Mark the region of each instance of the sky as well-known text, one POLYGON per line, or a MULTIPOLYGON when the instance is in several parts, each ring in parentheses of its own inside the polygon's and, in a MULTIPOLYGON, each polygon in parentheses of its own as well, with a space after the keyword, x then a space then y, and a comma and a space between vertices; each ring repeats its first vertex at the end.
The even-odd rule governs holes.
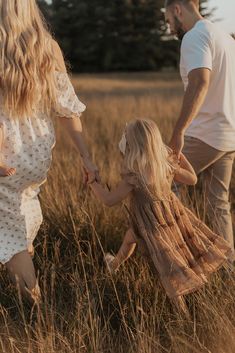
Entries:
POLYGON ((221 19, 220 25, 228 32, 231 33, 235 33, 235 0, 209 0, 209 4, 210 8, 215 7, 217 7, 217 11, 216 9, 214 16, 217 19, 221 19))

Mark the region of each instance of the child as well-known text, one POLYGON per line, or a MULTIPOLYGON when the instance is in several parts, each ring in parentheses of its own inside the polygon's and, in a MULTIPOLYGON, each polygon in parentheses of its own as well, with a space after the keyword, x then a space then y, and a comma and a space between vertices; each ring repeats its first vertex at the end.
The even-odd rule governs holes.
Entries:
POLYGON ((209 275, 223 265, 232 252, 227 242, 220 236, 215 234, 188 209, 184 206, 171 190, 172 180, 190 185, 196 184, 197 178, 192 167, 182 153, 179 161, 169 148, 164 145, 157 126, 152 120, 135 120, 128 124, 119 144, 119 148, 123 155, 123 166, 122 179, 116 189, 110 192, 104 189, 101 184, 97 183, 94 176, 88 173, 88 182, 94 193, 105 205, 112 206, 120 202, 129 196, 130 202, 129 207, 130 227, 127 231, 120 249, 116 256, 106 254, 106 262, 110 271, 115 271, 127 259, 132 255, 137 243, 152 261, 167 295, 185 311, 182 295, 195 291, 206 283, 209 275))

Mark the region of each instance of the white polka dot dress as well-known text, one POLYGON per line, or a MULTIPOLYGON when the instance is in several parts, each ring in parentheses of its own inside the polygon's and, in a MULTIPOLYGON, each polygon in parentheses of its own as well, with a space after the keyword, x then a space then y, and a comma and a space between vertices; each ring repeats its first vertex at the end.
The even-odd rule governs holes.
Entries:
MULTIPOLYGON (((24 119, 11 119, 0 111, 0 122, 3 127, 3 138, 2 157, 4 164, 16 168, 16 175, 0 178, 0 262, 3 264, 7 262, 16 254, 31 247, 42 222, 42 214, 38 196, 41 185, 46 181, 47 173, 51 163, 51 152, 55 142, 55 137, 53 125, 51 117, 39 111, 36 117, 24 119)), ((56 79, 58 88, 57 103, 54 109, 56 116, 72 118, 80 115, 85 110, 85 106, 78 100, 67 74, 56 72, 56 79)))

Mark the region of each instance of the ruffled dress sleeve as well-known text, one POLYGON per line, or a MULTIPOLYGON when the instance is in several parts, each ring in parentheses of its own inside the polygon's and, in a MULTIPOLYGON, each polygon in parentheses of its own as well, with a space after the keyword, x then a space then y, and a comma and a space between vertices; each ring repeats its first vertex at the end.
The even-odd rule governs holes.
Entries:
POLYGON ((56 89, 56 102, 53 108, 53 112, 56 117, 64 117, 69 118, 80 117, 81 113, 85 111, 86 107, 78 98, 74 90, 74 88, 69 78, 68 74, 64 72, 60 72, 56 71, 55 73, 56 89))

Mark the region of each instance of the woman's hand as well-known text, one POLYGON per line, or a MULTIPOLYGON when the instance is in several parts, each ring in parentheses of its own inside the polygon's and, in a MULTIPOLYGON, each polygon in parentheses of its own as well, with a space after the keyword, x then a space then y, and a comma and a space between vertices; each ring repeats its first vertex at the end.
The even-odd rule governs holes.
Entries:
POLYGON ((82 125, 81 120, 77 117, 72 119, 65 118, 61 118, 61 121, 64 127, 68 132, 78 150, 84 167, 88 173, 94 173, 97 181, 100 181, 99 172, 97 166, 90 160, 88 150, 83 138, 82 125))
POLYGON ((96 180, 98 182, 102 181, 100 180, 99 171, 97 167, 88 157, 86 157, 82 158, 82 159, 84 170, 86 174, 86 182, 88 183, 94 181, 92 180, 96 180))
POLYGON ((83 182, 85 185, 94 184, 92 183, 96 182, 100 183, 96 180, 96 176, 95 173, 88 173, 83 166, 83 182))

